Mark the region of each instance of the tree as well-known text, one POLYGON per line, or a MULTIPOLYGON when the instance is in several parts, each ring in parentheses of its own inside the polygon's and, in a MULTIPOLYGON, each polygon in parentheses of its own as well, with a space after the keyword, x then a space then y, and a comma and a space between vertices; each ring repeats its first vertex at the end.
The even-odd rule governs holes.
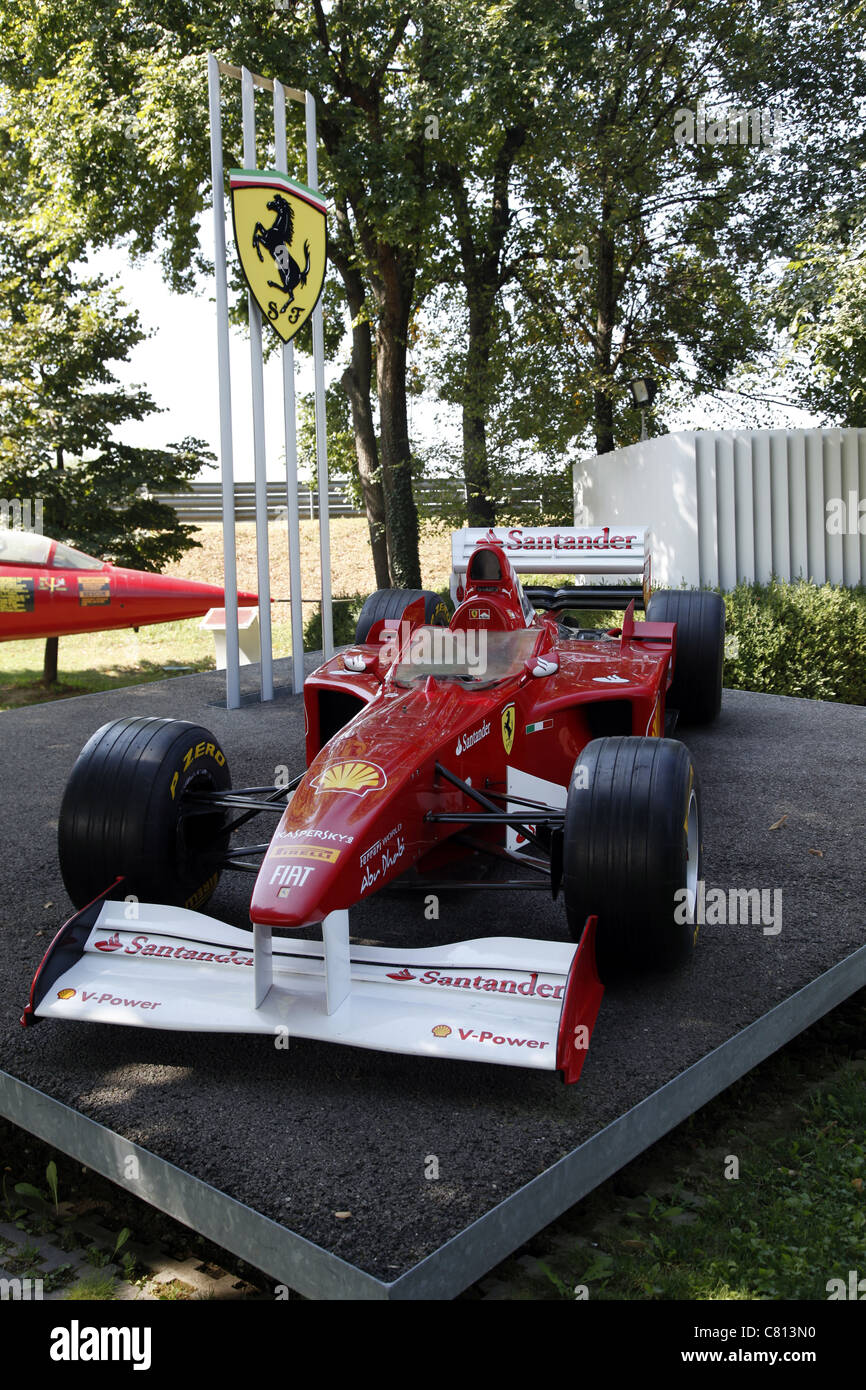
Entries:
MULTIPOLYGON (((39 160, 41 181, 57 208, 69 216, 83 242, 98 246, 128 235, 134 254, 160 249, 173 287, 190 288, 203 267, 195 242, 195 224, 206 203, 205 171, 209 168, 204 53, 211 48, 230 61, 275 74, 314 93, 318 103, 322 185, 346 211, 346 235, 337 238, 335 264, 346 272, 350 306, 360 303, 371 324, 379 423, 378 460, 381 467, 391 577, 396 584, 419 586, 418 525, 413 493, 406 402, 406 351, 417 270, 426 242, 428 181, 423 122, 406 101, 406 81, 392 70, 397 53, 412 71, 424 46, 411 12, 425 7, 386 0, 341 0, 329 10, 316 0, 310 6, 236 5, 219 0, 206 6, 183 0, 158 12, 136 0, 109 6, 98 0, 46 0, 37 12, 15 0, 0 21, 0 72, 19 133, 39 160)), ((353 408, 360 423, 373 418, 363 328, 352 366, 353 408)), ((375 497, 377 468, 368 429, 358 464, 375 497)))
MULTIPOLYGON (((509 44, 496 76, 497 138, 448 174, 467 299, 439 355, 439 381, 447 398, 464 401, 464 461, 483 456, 483 436, 496 436, 500 457, 521 470, 531 453, 561 459, 591 443, 600 454, 635 436, 627 380, 649 372, 659 379, 666 405, 737 387, 736 373, 766 353, 765 286, 775 272, 772 256, 786 256, 813 221, 812 209, 848 186, 842 174, 859 163, 845 119, 853 92, 863 91, 863 64, 854 33, 835 23, 836 5, 824 3, 819 35, 800 0, 784 0, 770 11, 748 1, 635 7, 620 0, 590 0, 567 16, 552 0, 547 13, 557 38, 539 43, 526 87, 538 94, 538 113, 508 102, 509 44), (464 384, 456 367, 463 343, 467 368, 464 384), (508 146, 522 140, 513 161, 508 146)), ((492 511, 489 501, 476 512, 485 525, 492 511)))
MULTIPOLYGON (((200 440, 188 439, 165 450, 135 447, 115 439, 115 431, 131 420, 141 420, 158 408, 144 389, 121 387, 109 364, 124 360, 143 336, 137 317, 123 306, 119 293, 98 276, 76 280, 70 266, 11 235, 8 221, 0 229, 0 489, 5 495, 43 497, 44 522, 52 537, 110 561, 156 571, 194 545, 194 527, 179 524, 175 511, 146 493, 183 490, 213 455, 200 440)), ((44 677, 47 684, 57 679, 57 638, 46 642, 44 677)))

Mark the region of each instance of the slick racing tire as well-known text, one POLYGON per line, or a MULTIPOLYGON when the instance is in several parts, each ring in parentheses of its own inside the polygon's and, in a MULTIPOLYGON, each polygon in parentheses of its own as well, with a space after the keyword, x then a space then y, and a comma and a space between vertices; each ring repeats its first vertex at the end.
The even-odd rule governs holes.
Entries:
POLYGON ((696 773, 688 750, 679 741, 625 736, 596 739, 585 747, 574 767, 568 792, 564 825, 562 886, 570 933, 579 940, 588 916, 597 916, 596 952, 599 975, 604 984, 659 969, 673 968, 689 956, 696 932, 690 924, 701 871, 700 796, 696 773))
POLYGON ((451 615, 450 605, 442 596, 431 591, 415 589, 386 589, 375 592, 367 598, 358 617, 355 638, 356 643, 366 642, 371 627, 376 621, 400 619, 409 605, 422 596, 425 600, 425 624, 447 626, 451 615))
POLYGON ((220 832, 228 817, 222 808, 193 815, 183 814, 183 795, 190 790, 229 790, 232 784, 225 755, 214 735, 195 723, 151 717, 132 717, 106 723, 87 742, 74 765, 60 807, 58 845, 61 873, 68 893, 76 907, 82 907, 106 890, 119 875, 124 880, 110 896, 198 909, 206 903, 216 887, 229 836, 220 832))
POLYGON ((704 591, 679 591, 661 590, 651 596, 646 611, 647 622, 677 623, 674 679, 666 698, 667 707, 678 711, 683 724, 703 724, 712 722, 721 710, 725 631, 725 611, 723 599, 717 594, 704 591))

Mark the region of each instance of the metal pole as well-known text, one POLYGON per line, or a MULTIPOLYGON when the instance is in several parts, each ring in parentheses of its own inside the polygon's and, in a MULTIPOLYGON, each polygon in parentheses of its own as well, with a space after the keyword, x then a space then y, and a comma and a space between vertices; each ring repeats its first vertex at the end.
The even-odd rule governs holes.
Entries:
MULTIPOLYGON (((295 386, 293 341, 283 345, 282 349, 288 540, 292 654, 292 676, 293 690, 296 694, 302 690, 304 682, 303 626, 301 575, 295 386)), ((287 160, 285 96, 282 84, 274 80, 275 167, 279 171, 288 174, 287 160)))
MULTIPOLYGON (((316 446, 318 478, 321 575, 323 655, 326 660, 334 653, 331 587, 327 447, 326 438, 324 362, 324 347, 321 298, 312 315, 312 326, 314 357, 316 446)), ((307 182, 311 190, 318 191, 318 180, 315 100, 308 90, 305 95, 307 182)))
MULTIPOLYGON (((261 313, 252 295, 248 292, 248 308, 250 333, 255 489, 255 503, 260 630, 261 634, 261 697, 263 702, 273 700, 273 665, 270 593, 264 400, 262 333, 261 313)), ((244 67, 242 71, 242 100, 244 162, 247 169, 256 168, 254 93, 252 73, 244 67)))
POLYGON ((217 320, 217 344, 219 391, 220 446, 224 567, 226 659, 226 708, 233 709, 240 707, 239 646, 232 424, 229 332, 227 288, 224 188, 220 99, 220 80, 217 58, 208 54, 208 79, 214 226, 214 256, 217 320))

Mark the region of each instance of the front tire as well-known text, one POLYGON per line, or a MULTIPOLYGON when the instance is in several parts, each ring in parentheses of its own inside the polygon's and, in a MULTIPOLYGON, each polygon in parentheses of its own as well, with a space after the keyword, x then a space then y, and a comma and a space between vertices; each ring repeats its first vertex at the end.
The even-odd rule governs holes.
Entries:
POLYGON ((569 787, 564 827, 562 886, 570 932, 579 940, 588 916, 597 915, 596 952, 599 975, 605 984, 628 976, 675 966, 689 956, 694 939, 694 927, 689 924, 701 871, 700 800, 696 773, 687 749, 678 741, 636 737, 608 737, 589 742, 576 762, 569 787))
POLYGON ((228 835, 219 834, 227 815, 221 808, 192 816, 183 814, 183 795, 190 790, 229 790, 231 779, 226 758, 217 740, 208 730, 191 722, 148 717, 119 719, 101 727, 81 750, 66 787, 59 816, 58 849, 63 882, 75 906, 81 908, 107 889, 118 876, 125 881, 116 889, 121 896, 198 909, 209 899, 218 883, 221 859, 227 849, 228 835))

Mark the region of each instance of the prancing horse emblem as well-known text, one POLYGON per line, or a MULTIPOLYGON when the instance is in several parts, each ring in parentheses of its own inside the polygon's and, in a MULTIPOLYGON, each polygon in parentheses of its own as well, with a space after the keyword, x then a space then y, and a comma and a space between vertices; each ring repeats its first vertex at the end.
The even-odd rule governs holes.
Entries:
POLYGON ((324 283, 327 249, 326 206, 319 194, 277 171, 231 170, 230 181, 236 247, 249 288, 260 309, 284 343, 293 338, 314 309, 324 283))
POLYGON ((515 707, 514 703, 510 703, 503 709, 501 717, 501 725, 503 744, 506 755, 510 755, 514 741, 515 729, 515 707))
POLYGON ((311 263, 309 241, 304 242, 305 263, 303 271, 289 252, 288 247, 292 244, 294 233, 294 217, 292 207, 282 195, 278 194, 267 203, 267 208, 275 213, 275 220, 271 227, 265 228, 261 222, 257 222, 253 233, 252 244, 257 253, 259 261, 263 263, 262 244, 270 252, 277 266, 280 276, 280 283, 268 279, 268 286, 282 292, 288 297, 279 312, 284 313, 293 302, 295 287, 306 285, 311 263))

